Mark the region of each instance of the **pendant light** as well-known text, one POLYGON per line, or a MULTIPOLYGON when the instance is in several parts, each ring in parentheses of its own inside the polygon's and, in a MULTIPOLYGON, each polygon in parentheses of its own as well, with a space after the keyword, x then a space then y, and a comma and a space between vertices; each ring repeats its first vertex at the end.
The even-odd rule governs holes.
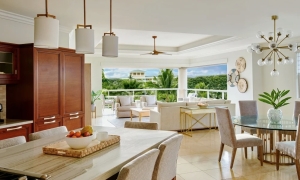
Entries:
POLYGON ((77 29, 75 30, 76 44, 76 53, 81 54, 94 54, 94 30, 92 29, 92 25, 86 25, 86 0, 84 0, 84 25, 77 25, 77 29), (82 28, 79 27, 84 27, 82 28), (88 29, 89 28, 91 29, 88 29))
POLYGON ((52 15, 48 14, 48 9, 47 4, 48 6, 47 0, 45 0, 46 12, 46 14, 37 14, 37 17, 34 18, 34 47, 43 48, 47 48, 51 49, 58 48, 59 34, 59 22, 54 15, 52 15))
POLYGON ((110 0, 110 32, 108 33, 104 33, 104 36, 102 38, 102 56, 107 57, 118 57, 118 38, 112 31, 112 0, 110 0), (108 35, 110 36, 105 36, 108 35))

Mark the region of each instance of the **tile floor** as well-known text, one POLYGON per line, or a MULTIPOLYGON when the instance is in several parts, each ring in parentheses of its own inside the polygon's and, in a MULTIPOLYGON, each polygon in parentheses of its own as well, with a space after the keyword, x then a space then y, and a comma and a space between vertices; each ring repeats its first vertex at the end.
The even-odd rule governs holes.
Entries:
MULTIPOLYGON (((218 162, 218 158, 220 142, 219 132, 216 130, 200 130, 192 132, 194 137, 184 136, 179 153, 177 169, 177 180, 219 180, 224 179, 228 180, 232 179, 241 180, 297 180, 297 175, 295 165, 284 166, 280 166, 280 170, 276 171, 275 165, 264 163, 262 167, 257 158, 256 147, 253 152, 248 147, 248 159, 245 159, 243 149, 241 148, 237 150, 234 164, 232 169, 230 169, 231 148, 226 146, 225 146, 221 162, 218 162)), ((113 125, 106 120, 110 118, 116 118, 111 110, 105 109, 102 117, 97 117, 92 120, 93 125, 108 126, 113 127, 113 125)), ((235 131, 240 132, 239 127, 235 131)))

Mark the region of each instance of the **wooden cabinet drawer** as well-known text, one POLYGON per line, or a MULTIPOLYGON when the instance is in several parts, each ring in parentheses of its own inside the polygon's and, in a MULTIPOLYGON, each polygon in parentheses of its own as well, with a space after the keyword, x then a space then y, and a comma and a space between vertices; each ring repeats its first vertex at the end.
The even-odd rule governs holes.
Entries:
POLYGON ((57 127, 62 126, 62 119, 60 118, 56 118, 58 119, 54 119, 42 121, 35 122, 34 127, 35 125, 34 129, 34 132, 40 131, 48 129, 57 127))
POLYGON ((69 131, 72 130, 84 127, 84 115, 82 114, 80 115, 68 117, 64 117, 63 120, 63 125, 66 126, 69 131))
POLYGON ((5 128, 1 129, 0 132, 0 140, 14 137, 19 136, 25 136, 27 141, 29 140, 28 137, 29 134, 32 133, 32 124, 24 124, 26 125, 12 126, 14 127, 5 128))

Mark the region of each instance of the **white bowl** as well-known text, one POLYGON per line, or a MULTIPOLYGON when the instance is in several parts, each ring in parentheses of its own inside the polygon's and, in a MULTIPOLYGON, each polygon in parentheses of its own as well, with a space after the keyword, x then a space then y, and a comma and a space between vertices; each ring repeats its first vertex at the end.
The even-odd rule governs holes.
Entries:
POLYGON ((77 138, 73 138, 67 137, 65 139, 68 145, 73 149, 82 149, 88 146, 92 141, 94 137, 93 135, 90 136, 77 138))

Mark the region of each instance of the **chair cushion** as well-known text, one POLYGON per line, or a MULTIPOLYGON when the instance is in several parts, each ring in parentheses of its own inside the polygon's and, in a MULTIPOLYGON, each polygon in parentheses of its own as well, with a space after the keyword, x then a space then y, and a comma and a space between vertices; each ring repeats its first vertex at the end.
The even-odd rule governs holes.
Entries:
POLYGON ((136 108, 136 106, 121 106, 116 108, 118 109, 116 110, 121 111, 130 111, 130 108, 136 108))
POLYGON ((131 106, 131 98, 129 95, 128 97, 124 96, 120 97, 122 96, 119 97, 121 106, 131 106))
POLYGON ((154 96, 146 96, 146 101, 148 105, 155 105, 156 103, 156 97, 154 96))
POLYGON ((276 149, 294 158, 296 157, 295 146, 296 145, 295 141, 284 141, 282 142, 277 142, 276 145, 276 149))
POLYGON ((261 146, 263 145, 263 141, 259 138, 258 137, 247 134, 236 134, 236 144, 234 145, 236 148, 247 147, 257 146, 261 146))

